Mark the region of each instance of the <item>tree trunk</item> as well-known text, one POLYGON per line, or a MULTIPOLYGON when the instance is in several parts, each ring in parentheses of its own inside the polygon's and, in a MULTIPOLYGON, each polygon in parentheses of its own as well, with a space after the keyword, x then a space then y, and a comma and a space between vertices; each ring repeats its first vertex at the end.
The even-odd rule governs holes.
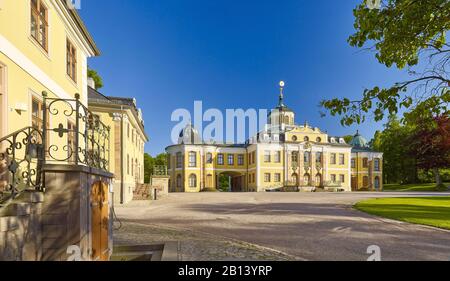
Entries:
POLYGON ((433 170, 434 176, 435 174, 436 185, 438 186, 443 184, 441 176, 438 168, 434 168, 433 170))

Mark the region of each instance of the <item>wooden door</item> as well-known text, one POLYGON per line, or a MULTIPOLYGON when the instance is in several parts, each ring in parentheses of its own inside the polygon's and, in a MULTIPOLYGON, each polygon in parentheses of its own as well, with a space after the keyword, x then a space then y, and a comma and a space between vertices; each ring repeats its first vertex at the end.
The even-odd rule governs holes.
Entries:
POLYGON ((100 261, 107 261, 109 258, 109 213, 108 190, 108 186, 101 182, 97 182, 92 186, 91 197, 92 219, 91 217, 92 225, 91 233, 92 247, 92 259, 100 261))
POLYGON ((358 182, 357 177, 352 177, 351 182, 352 191, 357 191, 358 189, 358 182))

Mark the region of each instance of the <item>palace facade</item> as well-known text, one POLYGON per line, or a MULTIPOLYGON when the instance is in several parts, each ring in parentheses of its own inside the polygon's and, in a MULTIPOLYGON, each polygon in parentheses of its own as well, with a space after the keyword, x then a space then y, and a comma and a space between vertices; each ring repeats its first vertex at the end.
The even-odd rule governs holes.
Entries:
POLYGON ((282 83, 278 106, 268 115, 268 124, 264 130, 248 140, 245 144, 215 144, 203 142, 197 130, 190 124, 180 132, 178 144, 167 147, 170 188, 170 192, 199 192, 207 190, 214 190, 220 187, 219 179, 224 176, 229 178, 228 190, 238 192, 261 192, 275 190, 294 190, 309 191, 318 190, 349 191, 368 190, 373 191, 382 190, 382 163, 383 153, 372 151, 368 146, 367 142, 358 132, 348 144, 343 137, 329 136, 326 132, 306 124, 298 126, 295 122, 295 112, 284 104, 283 88, 285 83, 282 83))

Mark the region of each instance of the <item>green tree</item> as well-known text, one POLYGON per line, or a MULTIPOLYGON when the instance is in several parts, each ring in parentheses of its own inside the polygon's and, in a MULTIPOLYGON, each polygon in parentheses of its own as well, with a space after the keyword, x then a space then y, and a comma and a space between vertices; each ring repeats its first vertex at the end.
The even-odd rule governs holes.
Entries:
POLYGON ((146 153, 144 155, 144 182, 146 183, 150 183, 150 179, 153 172, 154 166, 167 166, 167 154, 165 153, 158 154, 156 157, 152 157, 150 154, 146 153))
POLYGON ((441 114, 448 112, 447 106, 450 101, 449 89, 450 81, 448 70, 448 65, 450 61, 450 46, 446 39, 446 33, 450 27, 450 0, 383 0, 379 9, 369 9, 365 1, 354 9, 355 21, 354 25, 356 32, 348 39, 349 45, 361 48, 365 46, 374 52, 378 61, 388 67, 396 66, 399 70, 407 68, 411 78, 407 81, 401 81, 387 88, 375 87, 371 89, 366 89, 360 99, 337 98, 322 101, 322 106, 328 110, 332 116, 340 115, 342 125, 349 126, 355 123, 363 123, 368 116, 373 116, 376 121, 381 121, 387 112, 390 115, 397 114, 400 109, 408 111, 426 103, 433 106, 421 108, 441 114))
POLYGON ((410 138, 413 129, 409 126, 403 125, 396 116, 392 115, 389 119, 382 132, 377 132, 371 142, 371 145, 373 149, 384 153, 383 159, 384 163, 384 181, 387 183, 413 183, 417 182, 417 174, 416 159, 410 152, 410 146, 408 140, 410 138))
POLYGON ((94 80, 96 89, 99 89, 103 87, 103 81, 101 77, 95 70, 89 69, 88 70, 88 77, 93 79, 94 80))

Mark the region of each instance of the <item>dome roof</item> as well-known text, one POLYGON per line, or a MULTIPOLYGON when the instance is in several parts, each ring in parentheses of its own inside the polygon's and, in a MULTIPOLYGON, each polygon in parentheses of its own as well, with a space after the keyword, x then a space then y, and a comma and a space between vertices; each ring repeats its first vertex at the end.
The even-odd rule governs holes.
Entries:
POLYGON ((353 138, 350 143, 353 147, 360 148, 364 148, 368 147, 368 143, 366 139, 362 136, 359 134, 359 130, 356 135, 353 138))
POLYGON ((180 133, 179 135, 178 144, 201 144, 202 141, 198 132, 193 126, 192 124, 188 124, 180 133))

